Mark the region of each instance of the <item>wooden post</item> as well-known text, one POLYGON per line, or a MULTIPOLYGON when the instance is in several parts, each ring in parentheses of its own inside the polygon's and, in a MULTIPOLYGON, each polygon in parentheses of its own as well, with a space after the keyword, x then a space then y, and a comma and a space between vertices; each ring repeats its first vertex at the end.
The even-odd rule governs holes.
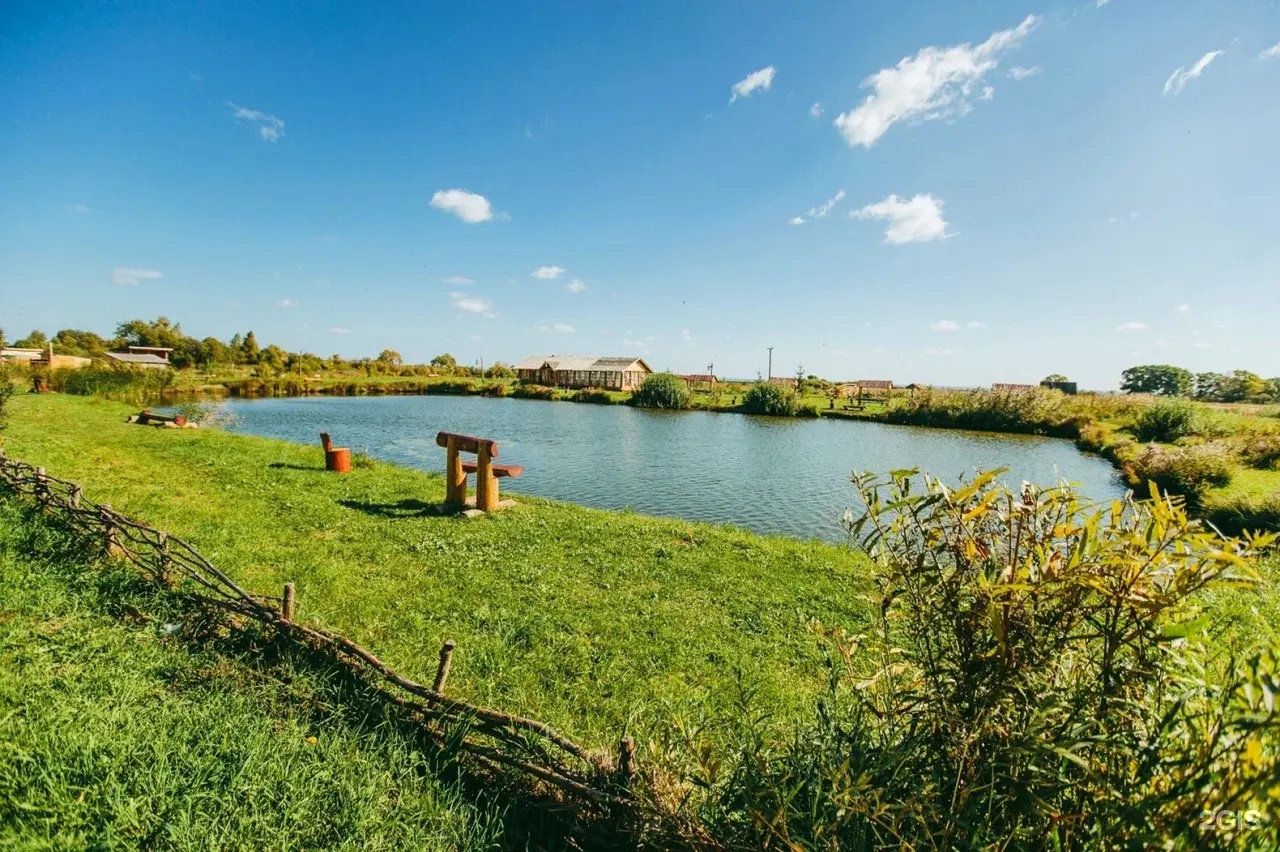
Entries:
POLYGON ((42 467, 38 467, 35 472, 36 480, 36 497, 42 509, 48 509, 47 504, 49 496, 46 470, 42 467))
POLYGON ((159 581, 164 585, 169 585, 169 578, 168 573, 171 561, 170 558, 170 552, 169 537, 167 532, 161 531, 159 534, 159 544, 157 549, 159 557, 159 581))
POLYGON ((327 454, 332 448, 332 442, 329 433, 320 433, 320 437, 323 449, 327 454))
POLYGON ((619 760, 618 765, 619 781, 626 789, 630 790, 636 773, 635 756, 635 745, 633 737, 623 737, 620 742, 619 760))
POLYGON ((282 619, 287 622, 292 622, 295 614, 295 587, 293 582, 288 582, 284 584, 281 608, 282 619))
POLYGON ((70 486, 69 497, 69 504, 72 509, 79 509, 80 507, 82 492, 82 488, 78 484, 70 486))
POLYGON ((104 504, 99 507, 99 519, 104 529, 105 551, 108 556, 120 555, 121 549, 116 533, 114 522, 112 518, 112 510, 109 505, 104 504))
POLYGON ((432 689, 437 693, 442 693, 447 678, 450 670, 452 653, 456 647, 456 641, 449 640, 444 643, 440 652, 440 657, 436 675, 432 689))
POLYGON ((478 448, 477 461, 476 508, 486 512, 491 512, 497 510, 498 498, 498 485, 492 471, 490 453, 490 443, 482 440, 478 448))
POLYGON ((452 435, 447 441, 446 480, 446 502, 450 504, 461 505, 465 504, 466 496, 466 474, 463 469, 456 440, 452 435))

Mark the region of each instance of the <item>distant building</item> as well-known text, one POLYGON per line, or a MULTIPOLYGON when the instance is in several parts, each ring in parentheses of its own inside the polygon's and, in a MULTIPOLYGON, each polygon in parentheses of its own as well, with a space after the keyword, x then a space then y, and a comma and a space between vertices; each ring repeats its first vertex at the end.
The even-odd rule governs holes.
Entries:
POLYGON ((1070 381, 1041 381, 1040 386, 1045 388, 1058 390, 1068 395, 1076 395, 1078 392, 1078 383, 1070 381))
POLYGON ((717 377, 713 374, 687 374, 678 376, 683 379, 691 390, 698 386, 704 386, 708 390, 714 389, 718 381, 717 377))
POLYGON ((173 349, 164 347, 138 346, 129 345, 127 348, 127 354, 150 354, 158 357, 168 364, 173 349))
POLYGON ((551 386, 582 388, 592 387, 613 390, 633 390, 639 388, 645 378, 654 372, 642 359, 629 356, 583 356, 571 355, 563 356, 552 355, 548 356, 531 356, 515 366, 517 377, 522 381, 551 386))
POLYGON ((4 347, 0 351, 0 360, 11 362, 27 362, 38 360, 43 354, 42 350, 35 348, 4 347))
POLYGON ((773 377, 767 380, 769 384, 777 385, 793 389, 798 388, 798 379, 787 377, 773 377))
POLYGON ((105 358, 114 363, 124 365, 152 369, 164 369, 171 366, 168 359, 150 352, 110 352, 105 354, 105 358))

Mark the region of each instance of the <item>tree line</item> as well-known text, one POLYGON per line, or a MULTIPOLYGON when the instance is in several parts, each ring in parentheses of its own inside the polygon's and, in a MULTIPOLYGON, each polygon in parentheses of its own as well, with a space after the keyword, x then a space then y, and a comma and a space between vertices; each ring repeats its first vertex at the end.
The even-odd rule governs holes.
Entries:
POLYGON ((1280 377, 1267 379, 1247 370, 1235 370, 1228 374, 1213 372, 1196 373, 1174 365, 1141 365, 1124 370, 1122 374, 1121 390, 1128 393, 1139 393, 1165 396, 1188 397, 1215 402, 1248 402, 1259 403, 1280 402, 1280 377))
MULTIPOLYGON (((89 357, 97 357, 132 346, 161 347, 171 349, 170 362, 175 368, 211 370, 232 367, 250 367, 262 374, 336 372, 362 372, 366 374, 413 375, 423 374, 480 375, 480 370, 458 364, 454 356, 446 352, 436 356, 427 364, 406 364, 398 351, 386 349, 374 358, 345 358, 336 353, 325 358, 309 352, 290 352, 275 344, 261 345, 253 330, 235 334, 226 342, 212 336, 198 339, 185 334, 179 324, 162 315, 153 321, 136 319, 118 323, 112 337, 104 337, 92 331, 63 328, 51 338, 37 329, 9 344, 0 328, 0 345, 45 350, 51 343, 55 354, 89 357)), ((508 365, 497 363, 483 372, 489 378, 508 378, 515 375, 508 365)))

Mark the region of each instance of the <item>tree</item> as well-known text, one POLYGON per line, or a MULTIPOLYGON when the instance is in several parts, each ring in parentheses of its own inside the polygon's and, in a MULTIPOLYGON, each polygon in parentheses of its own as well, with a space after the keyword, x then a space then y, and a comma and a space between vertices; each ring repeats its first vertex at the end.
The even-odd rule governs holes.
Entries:
POLYGON ((1189 370, 1170 365, 1143 365, 1126 369, 1122 374, 1121 391, 1128 393, 1137 393, 1167 396, 1189 396, 1193 387, 1193 377, 1189 370))
POLYGON ((27 336, 16 341, 13 345, 16 348, 44 349, 48 345, 48 340, 45 334, 38 330, 32 330, 27 336))
POLYGON ((631 395, 631 404, 640 407, 663 409, 686 409, 690 407, 691 396, 686 382, 670 372, 661 372, 648 376, 640 388, 631 395))
POLYGON ((1222 401, 1229 402, 1237 402, 1250 400, 1263 397, 1267 389, 1267 382, 1256 374, 1245 370, 1236 370, 1222 382, 1222 401))
POLYGON ((254 332, 250 330, 243 339, 240 349, 241 363, 256 364, 261 351, 254 332))
POLYGON ((397 368, 402 365, 402 358, 399 352, 394 350, 386 349, 381 352, 377 357, 377 361, 390 367, 397 368))
POLYGON ((266 371, 278 372, 283 370, 288 355, 285 351, 275 344, 271 344, 259 352, 255 362, 266 371))
POLYGON ((0 349, 7 348, 8 345, 5 336, 4 332, 2 328, 0 328, 0 349))
POLYGON ((457 365, 456 359, 450 353, 444 353, 434 357, 430 362, 431 366, 444 368, 450 370, 454 369, 457 365))
POLYGON ((1053 373, 1045 377, 1041 382, 1048 384, 1069 382, 1068 376, 1058 373, 1053 373))
POLYGON ((1197 373, 1193 379, 1194 389, 1194 396, 1198 399, 1209 401, 1222 401, 1223 385, 1227 378, 1222 374, 1214 372, 1197 373))
POLYGON ((57 332, 52 340, 55 353, 85 357, 89 357, 102 354, 111 347, 108 341, 92 331, 69 329, 62 329, 57 332))
POLYGON ((514 378, 516 374, 513 368, 501 362, 494 362, 485 372, 485 377, 493 379, 507 379, 514 378))

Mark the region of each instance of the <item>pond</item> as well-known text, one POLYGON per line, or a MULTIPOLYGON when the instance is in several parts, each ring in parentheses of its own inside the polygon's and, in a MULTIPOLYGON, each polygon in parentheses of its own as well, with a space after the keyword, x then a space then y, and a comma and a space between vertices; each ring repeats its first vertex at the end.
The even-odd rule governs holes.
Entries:
POLYGON ((237 417, 231 430, 319 446, 318 433, 327 430, 338 444, 383 460, 443 473, 445 452, 434 443, 438 430, 493 437, 499 444, 501 462, 524 465, 523 478, 502 480, 502 492, 523 493, 605 509, 632 509, 640 513, 738 525, 758 532, 835 541, 845 540, 839 517, 857 502, 850 480, 852 472, 918 468, 952 483, 981 469, 1008 467, 1007 482, 1029 481, 1049 486, 1065 478, 1094 500, 1108 500, 1125 494, 1113 466, 1061 439, 904 427, 849 420, 787 419, 698 412, 656 412, 617 406, 474 397, 408 396, 400 397, 318 397, 227 401, 226 406, 237 417))

